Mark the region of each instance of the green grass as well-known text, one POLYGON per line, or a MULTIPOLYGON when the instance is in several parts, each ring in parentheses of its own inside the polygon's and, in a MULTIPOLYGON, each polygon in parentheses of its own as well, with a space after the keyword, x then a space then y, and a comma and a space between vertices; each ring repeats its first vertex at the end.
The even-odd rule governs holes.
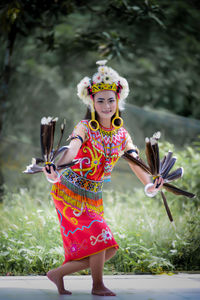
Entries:
MULTIPOLYGON (((199 226, 200 220, 198 212, 190 202, 179 211, 177 208, 180 199, 169 200, 170 206, 173 213, 177 229, 175 231, 169 221, 159 196, 153 199, 145 197, 141 188, 134 191, 124 194, 106 191, 104 194, 105 201, 105 215, 108 223, 113 232, 120 247, 116 255, 110 262, 105 265, 105 271, 107 274, 111 272, 115 274, 119 273, 142 272, 160 273, 178 270, 198 270, 200 261, 199 252, 199 226)), ((38 274, 44 274, 51 268, 58 266, 62 263, 64 257, 57 214, 50 198, 44 195, 43 201, 36 197, 37 201, 30 195, 31 191, 22 189, 17 193, 8 194, 9 201, 1 206, 1 236, 0 241, 1 245, 0 268, 1 275, 10 274, 15 275, 38 274)), ((87 271, 81 273, 87 275, 87 271)))
MULTIPOLYGON (((179 164, 185 168, 185 174, 183 178, 177 185, 198 194, 195 199, 189 199, 166 192, 167 199, 176 224, 176 231, 169 222, 160 195, 150 199, 144 195, 143 187, 130 190, 126 192, 111 191, 107 189, 104 194, 105 217, 120 247, 115 257, 105 264, 105 273, 109 274, 134 273, 141 273, 148 272, 155 274, 166 272, 200 270, 200 246, 199 185, 200 172, 199 167, 200 154, 189 147, 183 152, 177 153, 179 164)), ((36 175, 32 181, 32 185, 27 188, 20 188, 14 192, 7 187, 3 201, 0 205, 0 275, 7 275, 45 274, 49 269, 59 266, 64 260, 62 242, 57 214, 49 193, 51 186, 45 179, 36 175)), ((80 274, 89 274, 87 270, 80 274)))
POLYGON ((168 195, 168 200, 176 225, 176 231, 169 221, 159 194, 156 198, 151 199, 144 197, 143 190, 139 189, 126 195, 120 195, 113 197, 110 194, 107 201, 112 202, 107 207, 107 218, 119 244, 120 248, 115 258, 111 261, 114 267, 113 270, 117 270, 117 272, 143 272, 158 273, 182 270, 200 270, 200 259, 199 250, 200 244, 199 240, 200 234, 199 230, 200 220, 198 209, 195 211, 194 204, 190 203, 186 204, 180 209, 181 197, 175 197, 168 195), (122 202, 117 201, 122 200, 122 202))

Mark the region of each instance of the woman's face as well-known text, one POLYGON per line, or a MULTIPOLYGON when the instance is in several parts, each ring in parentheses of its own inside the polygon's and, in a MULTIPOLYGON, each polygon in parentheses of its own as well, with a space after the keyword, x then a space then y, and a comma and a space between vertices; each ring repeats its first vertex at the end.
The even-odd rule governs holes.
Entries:
POLYGON ((101 92, 97 92, 94 96, 94 104, 95 110, 97 113, 100 119, 111 119, 111 117, 115 114, 117 107, 117 103, 116 96, 115 92, 111 91, 99 91, 101 92))

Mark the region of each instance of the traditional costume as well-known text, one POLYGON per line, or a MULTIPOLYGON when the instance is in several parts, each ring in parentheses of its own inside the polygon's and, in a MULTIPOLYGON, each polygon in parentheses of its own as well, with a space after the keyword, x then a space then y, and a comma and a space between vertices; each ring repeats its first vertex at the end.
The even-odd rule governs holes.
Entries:
MULTIPOLYGON (((78 96, 91 108, 92 120, 82 120, 77 126, 84 127, 86 138, 79 151, 75 159, 78 159, 78 163, 62 172, 59 182, 55 183, 52 187, 51 194, 53 198, 60 223, 60 228, 63 241, 65 255, 65 259, 64 263, 71 260, 78 260, 112 247, 118 248, 118 245, 114 238, 112 233, 103 216, 104 212, 103 207, 102 192, 103 182, 110 180, 111 172, 115 164, 119 158, 125 151, 127 144, 131 142, 128 132, 122 127, 123 121, 119 116, 118 109, 122 109, 123 103, 129 92, 127 81, 111 68, 105 66, 106 61, 100 61, 98 71, 92 78, 85 77, 78 85, 78 96), (111 129, 103 128, 95 118, 93 95, 97 92, 103 90, 111 90, 116 92, 117 98, 117 111, 113 120, 113 126, 111 129), (118 120, 118 126, 114 123, 118 120)), ((70 138, 77 138, 76 126, 70 138)))

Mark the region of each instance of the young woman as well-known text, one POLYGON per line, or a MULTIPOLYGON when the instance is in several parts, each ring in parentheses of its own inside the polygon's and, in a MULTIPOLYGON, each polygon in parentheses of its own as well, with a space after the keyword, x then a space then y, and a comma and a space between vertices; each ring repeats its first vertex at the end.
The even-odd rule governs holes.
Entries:
MULTIPOLYGON (((54 182, 51 193, 54 201, 60 223, 60 228, 64 246, 65 258, 63 265, 47 273, 48 278, 55 283, 60 294, 72 294, 64 286, 63 276, 85 269, 90 268, 93 282, 92 294, 104 296, 115 296, 115 293, 109 290, 103 283, 103 269, 105 261, 114 256, 119 246, 116 242, 103 216, 102 186, 104 181, 110 179, 111 172, 115 164, 121 155, 126 151, 134 156, 138 156, 138 150, 133 144, 128 132, 123 127, 123 122, 119 112, 129 91, 127 80, 119 76, 117 72, 105 65, 107 61, 99 61, 98 72, 91 78, 86 77, 78 84, 78 95, 89 108, 87 119, 81 121, 75 128, 71 136, 70 148, 66 151, 58 162, 58 164, 70 163, 74 158, 79 159, 78 163, 72 167, 65 170, 60 174, 56 173, 50 166, 50 175, 44 167, 44 171, 47 179, 54 182)), ((163 181, 160 177, 153 185, 148 175, 138 166, 130 164, 131 169, 145 186, 147 194, 153 195, 163 186, 163 181), (160 184, 158 188, 155 187, 160 184)))

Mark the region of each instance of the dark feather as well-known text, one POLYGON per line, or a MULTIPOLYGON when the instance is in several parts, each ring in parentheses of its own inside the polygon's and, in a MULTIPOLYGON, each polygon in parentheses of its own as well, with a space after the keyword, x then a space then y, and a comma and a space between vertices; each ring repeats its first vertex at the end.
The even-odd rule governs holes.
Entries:
POLYGON ((51 121, 50 125, 51 129, 50 134, 50 142, 49 155, 48 159, 50 162, 52 157, 53 151, 54 137, 55 131, 56 121, 55 119, 51 121))
POLYGON ((42 163, 46 162, 42 159, 40 158, 35 158, 36 164, 42 163))
POLYGON ((45 124, 41 124, 41 131, 40 136, 41 146, 42 156, 45 161, 47 161, 47 146, 46 148, 47 142, 47 136, 48 126, 45 124))
POLYGON ((166 198, 163 192, 161 190, 161 194, 165 208, 170 221, 173 222, 173 218, 171 212, 167 203, 167 202, 166 198))
POLYGON ((155 175, 160 174, 160 164, 159 149, 158 144, 156 139, 151 139, 151 143, 153 151, 155 155, 155 175))
POLYGON ((170 173, 165 177, 166 181, 166 182, 175 180, 181 177, 182 177, 183 173, 183 168, 179 168, 177 169, 171 173, 170 173))
POLYGON ((151 175, 151 173, 150 169, 141 159, 137 159, 126 152, 122 155, 122 159, 123 158, 129 162, 133 163, 139 166, 147 173, 151 175))
POLYGON ((46 144, 47 150, 47 161, 50 161, 50 155, 52 151, 53 147, 53 122, 50 122, 48 126, 47 124, 48 127, 47 136, 46 142, 47 140, 47 146, 46 144))
POLYGON ((78 163, 79 160, 73 160, 72 162, 65 164, 59 165, 57 166, 57 170, 59 170, 70 167, 78 163))
POLYGON ((150 168, 152 176, 153 175, 158 175, 156 174, 155 173, 155 155, 149 139, 147 137, 146 139, 146 144, 145 151, 147 159, 148 164, 150 168))
POLYGON ((165 172, 166 167, 167 169, 168 164, 172 157, 173 153, 174 152, 168 151, 168 153, 162 165, 160 172, 161 174, 165 172))
POLYGON ((169 172, 173 167, 177 159, 174 157, 172 158, 167 162, 169 163, 165 165, 164 171, 161 171, 162 178, 165 179, 169 172))
POLYGON ((53 144, 54 142, 55 128, 56 126, 56 119, 54 119, 52 120, 53 128, 52 132, 53 134, 53 144))
POLYGON ((69 146, 63 146, 59 148, 54 155, 53 159, 55 160, 57 156, 58 156, 64 151, 68 150, 69 148, 69 146))
MULTIPOLYGON (((36 164, 32 164, 28 166, 27 166, 25 171, 22 172, 28 174, 33 174, 41 172, 43 172, 43 166, 40 166, 36 164)), ((79 160, 74 160, 66 164, 58 165, 56 169, 59 170, 70 167, 76 164, 76 162, 77 164, 79 160)))
POLYGON ((185 191, 174 186, 168 183, 164 183, 163 186, 166 190, 173 193, 177 195, 183 195, 187 197, 191 198, 195 197, 195 194, 185 191))
POLYGON ((164 165, 166 158, 166 154, 161 161, 160 164, 160 173, 163 168, 163 164, 164 165))
POLYGON ((59 153, 57 152, 61 149, 59 148, 62 140, 66 124, 66 120, 64 119, 63 123, 61 124, 60 131, 60 138, 58 142, 57 146, 53 154, 52 160, 54 160, 57 155, 59 155, 60 151, 59 153))

